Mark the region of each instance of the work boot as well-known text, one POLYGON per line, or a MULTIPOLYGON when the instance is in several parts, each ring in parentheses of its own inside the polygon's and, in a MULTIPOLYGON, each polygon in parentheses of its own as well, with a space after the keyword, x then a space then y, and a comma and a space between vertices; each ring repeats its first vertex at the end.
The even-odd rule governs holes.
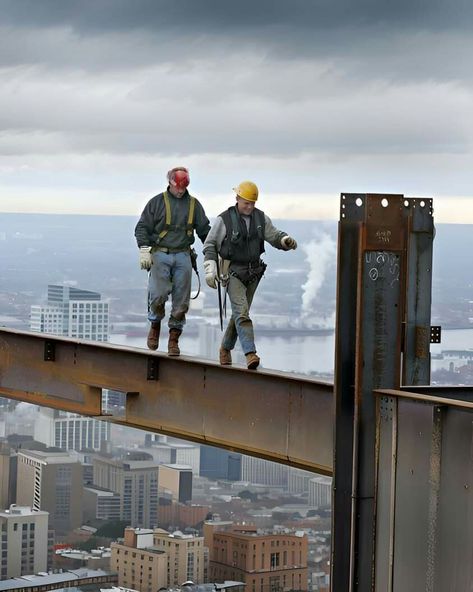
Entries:
POLYGON ((150 327, 147 339, 147 347, 152 350, 156 350, 159 345, 160 327, 161 323, 159 321, 155 322, 152 322, 150 327))
POLYGON ((182 332, 181 330, 172 328, 169 332, 168 351, 168 356, 180 356, 180 351, 178 343, 180 336, 182 332))
POLYGON ((256 369, 260 363, 260 359, 258 355, 254 352, 250 352, 245 355, 248 369, 256 369))
POLYGON ((221 347, 219 351, 219 359, 220 365, 232 365, 232 362, 231 351, 222 347, 221 347))

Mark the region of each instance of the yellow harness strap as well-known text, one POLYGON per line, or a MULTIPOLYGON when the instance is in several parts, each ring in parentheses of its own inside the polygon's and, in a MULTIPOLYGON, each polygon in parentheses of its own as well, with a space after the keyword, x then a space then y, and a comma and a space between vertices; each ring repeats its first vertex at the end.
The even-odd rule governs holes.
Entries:
MULTIPOLYGON (((158 244, 167 234, 171 226, 171 209, 169 197, 167 191, 164 191, 163 196, 165 208, 165 224, 163 230, 159 233, 157 242, 158 244)), ((195 211, 195 198, 192 196, 190 196, 190 200, 189 211, 186 229, 187 235, 190 239, 193 235, 193 226, 195 211)))

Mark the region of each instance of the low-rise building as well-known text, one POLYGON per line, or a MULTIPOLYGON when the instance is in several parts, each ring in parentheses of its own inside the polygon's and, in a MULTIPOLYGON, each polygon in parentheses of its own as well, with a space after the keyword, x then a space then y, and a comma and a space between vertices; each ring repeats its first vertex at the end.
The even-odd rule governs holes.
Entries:
POLYGON ((308 572, 307 568, 308 540, 304 532, 284 533, 263 532, 251 527, 236 524, 233 530, 219 530, 218 523, 214 526, 210 520, 204 526, 209 547, 210 558, 209 577, 211 581, 221 581, 226 579, 239 580, 246 583, 248 592, 306 591, 308 587, 308 572))
POLYGON ((46 571, 48 566, 48 513, 44 511, 32 510, 31 507, 13 505, 7 510, 0 512, 1 546, 2 552, 0 573, 3 580, 41 571, 46 571))

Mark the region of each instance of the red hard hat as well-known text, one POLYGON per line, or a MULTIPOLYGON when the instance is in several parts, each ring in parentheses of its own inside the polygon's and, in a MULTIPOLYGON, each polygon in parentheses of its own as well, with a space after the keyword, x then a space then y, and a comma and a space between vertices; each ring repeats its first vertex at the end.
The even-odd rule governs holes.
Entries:
POLYGON ((190 182, 190 178, 189 173, 187 169, 183 167, 179 167, 171 170, 168 174, 168 178, 170 183, 180 190, 186 189, 190 182))

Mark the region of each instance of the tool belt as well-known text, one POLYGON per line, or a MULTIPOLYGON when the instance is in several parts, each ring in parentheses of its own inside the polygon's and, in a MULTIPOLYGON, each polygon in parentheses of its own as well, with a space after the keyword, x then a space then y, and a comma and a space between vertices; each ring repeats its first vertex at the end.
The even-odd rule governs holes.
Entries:
POLYGON ((259 281, 264 274, 267 267, 267 265, 261 260, 254 262, 250 262, 247 264, 238 264, 230 266, 230 274, 240 280, 243 284, 247 285, 256 281, 259 281))
POLYGON ((154 252, 158 251, 166 253, 171 254, 182 252, 190 252, 190 247, 182 248, 178 249, 165 247, 155 246, 152 248, 152 252, 154 252))

